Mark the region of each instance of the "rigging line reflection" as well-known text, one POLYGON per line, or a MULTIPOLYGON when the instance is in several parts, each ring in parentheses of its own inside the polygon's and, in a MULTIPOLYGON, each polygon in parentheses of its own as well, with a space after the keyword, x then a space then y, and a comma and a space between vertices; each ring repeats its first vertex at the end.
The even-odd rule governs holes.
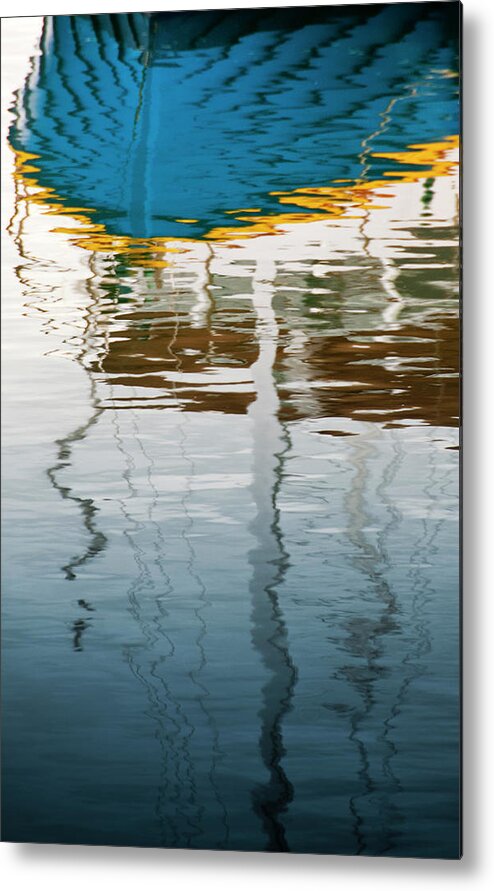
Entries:
MULTIPOLYGON (((408 631, 409 643, 401 660, 402 678, 395 698, 383 723, 382 741, 387 744, 387 752, 383 759, 384 775, 391 780, 390 795, 396 795, 404 791, 404 787, 396 773, 393 763, 400 753, 398 746, 394 743, 391 735, 396 728, 411 687, 426 671, 423 659, 430 650, 431 643, 427 625, 423 617, 423 612, 434 592, 431 585, 424 572, 423 559, 430 560, 435 552, 434 541, 444 521, 440 520, 429 533, 425 520, 422 532, 417 539, 411 553, 410 566, 407 577, 411 585, 410 623, 408 631)), ((404 814, 396 814, 395 809, 390 813, 390 838, 394 843, 384 853, 397 846, 399 836, 403 834, 399 828, 399 824, 404 822, 404 814)), ((384 530, 385 534, 402 522, 402 512, 383 494, 383 499, 392 511, 392 519, 384 530)), ((393 437, 394 462, 397 471, 403 460, 404 452, 398 437, 393 437)), ((423 491, 429 493, 431 503, 435 504, 437 500, 432 493, 433 481, 423 491)), ((434 466, 432 462, 431 471, 431 481, 434 476, 434 466)))
MULTIPOLYGON (((193 650, 182 646, 179 653, 170 635, 162 625, 167 619, 166 601, 175 591, 165 567, 166 544, 160 523, 152 517, 158 502, 158 489, 153 480, 154 461, 145 448, 139 430, 139 415, 132 408, 127 417, 131 419, 132 431, 124 433, 120 429, 120 421, 126 423, 126 413, 122 416, 114 407, 113 418, 117 448, 124 458, 125 468, 123 473, 131 498, 120 499, 120 508, 129 525, 125 532, 139 573, 128 592, 132 616, 137 620, 145 641, 144 645, 126 648, 126 658, 133 673, 146 688, 151 707, 150 714, 158 725, 157 734, 162 750, 162 781, 158 790, 157 809, 160 813, 162 845, 200 847, 200 837, 206 830, 205 815, 197 785, 200 781, 192 754, 193 745, 205 745, 204 728, 198 720, 197 705, 205 716, 211 741, 211 765, 208 776, 222 818, 224 837, 217 840, 217 847, 226 847, 228 843, 228 819, 215 776, 218 759, 222 756, 217 728, 207 704, 209 693, 201 673, 207 663, 204 645, 208 625, 201 611, 210 603, 205 585, 197 568, 197 557, 190 537, 193 521, 188 505, 196 466, 187 450, 185 425, 187 419, 177 398, 178 428, 182 458, 189 468, 185 490, 181 502, 184 521, 179 533, 186 547, 186 570, 198 590, 199 605, 190 606, 196 621, 194 646, 197 659, 192 660, 193 650), (153 497, 147 499, 147 518, 143 520, 133 519, 131 505, 134 499, 137 508, 142 495, 139 491, 140 470, 131 452, 133 441, 146 462, 145 475, 153 497), (170 649, 167 655, 155 657, 161 650, 160 637, 168 641, 170 649), (157 567, 162 581, 155 582, 153 567, 157 567), (195 691, 187 690, 186 678, 195 686, 195 691), (170 804, 175 807, 175 816, 170 816, 170 804), (175 781, 169 779, 170 769, 175 773, 175 781), (165 670, 165 660, 171 660, 165 670)), ((174 348, 178 335, 181 316, 175 305, 174 330, 167 348, 176 368, 180 372, 181 361, 174 348)), ((187 608, 187 600, 181 598, 181 608, 187 608)), ((111 384, 111 402, 116 405, 111 384)), ((171 304, 177 299, 174 292, 171 304)))
MULTIPOLYGON (((357 442, 349 442, 349 453, 355 472, 351 487, 345 498, 345 505, 349 519, 347 535, 355 553, 351 563, 371 584, 371 592, 361 593, 362 615, 347 619, 346 627, 348 637, 343 646, 352 658, 352 663, 342 667, 338 673, 340 677, 345 678, 358 694, 362 704, 351 709, 349 739, 355 744, 360 763, 359 775, 362 791, 351 796, 349 805, 354 821, 354 831, 357 845, 356 854, 363 854, 367 850, 370 835, 377 830, 371 818, 375 811, 374 797, 378 795, 379 784, 376 775, 372 743, 375 732, 369 738, 369 727, 378 718, 375 713, 376 699, 375 687, 386 672, 383 662, 385 637, 398 631, 397 616, 399 609, 396 595, 384 576, 381 553, 369 540, 365 530, 371 521, 365 497, 366 484, 369 478, 368 461, 375 455, 372 440, 378 433, 374 425, 367 425, 366 433, 356 438, 357 442), (366 828, 367 817, 370 825, 366 828)), ((388 824, 379 829, 379 850, 388 850, 391 843, 388 824)))
POLYGON ((278 325, 272 304, 276 267, 273 260, 266 258, 258 261, 253 281, 254 306, 257 316, 258 360, 251 366, 257 398, 248 409, 253 426, 253 480, 251 489, 257 513, 249 528, 258 543, 249 553, 249 561, 253 570, 249 586, 252 602, 252 642, 270 675, 262 690, 262 705, 259 715, 261 721, 259 747, 269 778, 267 782, 256 787, 252 793, 253 809, 260 818, 267 837, 267 851, 289 851, 282 817, 293 797, 293 787, 283 767, 283 759, 286 752, 283 740, 283 722, 291 707, 298 673, 289 651, 288 634, 278 594, 289 565, 289 555, 284 545, 277 499, 281 483, 284 457, 290 446, 289 439, 278 418, 279 400, 273 373, 278 337, 278 325))
POLYGON ((89 397, 94 411, 88 420, 66 436, 56 441, 58 449, 56 463, 47 469, 46 473, 53 487, 63 499, 71 501, 79 507, 82 515, 83 524, 88 534, 89 540, 85 550, 81 554, 73 556, 62 568, 67 580, 75 580, 77 576, 77 570, 103 551, 107 544, 107 539, 105 535, 96 525, 95 516, 98 510, 93 498, 89 497, 85 498, 74 494, 72 487, 62 484, 58 478, 59 472, 71 466, 72 448, 74 444, 83 441, 92 427, 96 424, 103 410, 97 403, 95 395, 95 385, 92 380, 89 397))
MULTIPOLYGON (((354 531, 349 533, 350 540, 354 537, 353 544, 364 552, 366 558, 359 568, 368 575, 385 608, 381 616, 385 621, 381 628, 377 624, 370 632, 369 637, 374 643, 379 635, 396 632, 395 616, 399 609, 396 596, 382 575, 384 568, 389 566, 385 548, 385 540, 401 519, 401 515, 387 494, 390 486, 403 461, 403 456, 400 451, 396 451, 389 465, 385 467, 376 494, 385 502, 391 518, 378 535, 377 550, 367 542, 363 529, 370 519, 365 513, 364 500, 365 470, 363 476, 356 463, 356 472, 346 504, 352 513, 356 523, 354 531)), ((370 761, 361 728, 373 708, 373 685, 378 676, 376 661, 380 654, 377 647, 374 654, 368 653, 369 682, 363 696, 365 705, 361 714, 354 710, 351 720, 352 730, 350 736, 356 742, 362 764, 360 773, 365 789, 363 796, 368 798, 374 793, 376 787, 372 778, 370 761)), ((387 786, 380 796, 380 808, 383 820, 382 845, 381 855, 391 850, 396 836, 395 827, 402 817, 390 798, 390 793, 400 791, 399 781, 391 769, 391 760, 396 748, 390 737, 390 725, 385 723, 385 729, 379 738, 389 748, 382 760, 383 773, 391 783, 391 789, 387 786)), ((394 286, 394 281, 399 273, 392 261, 382 253, 380 260, 383 270, 380 280, 389 303, 382 313, 385 324, 393 326, 405 301, 394 286)), ((393 97, 382 114, 380 126, 362 142, 362 152, 359 159, 363 165, 362 180, 368 173, 371 165, 366 161, 371 151, 370 142, 386 130, 392 118, 392 111, 397 102, 416 95, 416 86, 412 84, 405 90, 405 96, 393 97)), ((354 829, 359 853, 364 853, 366 845, 363 814, 359 812, 359 800, 362 796, 351 796, 350 807, 354 820, 354 829)), ((371 253, 371 240, 366 232, 371 212, 366 208, 360 226, 365 255, 374 262, 376 258, 371 253)), ((358 450, 362 447, 359 440, 354 446, 358 450)))
MULTIPOLYGON (((404 818, 395 801, 396 796, 403 790, 402 784, 393 766, 393 761, 398 751, 397 745, 393 738, 394 720, 400 714, 403 704, 405 690, 410 682, 410 678, 405 675, 387 715, 382 724, 383 729, 378 739, 386 746, 382 759, 382 768, 385 785, 385 793, 381 795, 381 807, 382 817, 386 830, 387 845, 383 845, 382 854, 387 854, 395 847, 400 834, 400 826, 403 822, 404 818)), ((403 514, 390 494, 391 487, 402 467, 406 455, 398 437, 391 431, 392 449, 391 461, 384 468, 381 480, 376 489, 376 494, 385 506, 390 519, 377 534, 377 545, 383 567, 389 570, 392 564, 388 546, 389 537, 397 532, 403 522, 403 514)), ((402 611, 397 603, 397 612, 402 611)))
POLYGON ((445 523, 443 518, 434 519, 434 511, 444 498, 443 488, 450 480, 449 468, 442 478, 438 474, 432 453, 429 468, 428 481, 423 490, 428 502, 425 515, 421 521, 421 533, 417 538, 414 551, 410 561, 410 568, 407 576, 411 583, 413 593, 411 607, 416 638, 414 648, 404 659, 414 672, 414 677, 419 677, 427 670, 423 662, 433 647, 426 612, 432 602, 435 591, 427 572, 433 564, 437 549, 436 541, 445 523), (435 490, 439 490, 439 496, 435 490))
MULTIPOLYGON (((157 533, 153 546, 155 553, 161 552, 161 558, 149 562, 145 548, 138 545, 138 538, 146 534, 146 525, 133 518, 123 499, 119 499, 121 511, 133 528, 125 531, 139 574, 128 591, 131 613, 138 623, 146 643, 138 648, 126 648, 126 658, 133 673, 145 687, 151 708, 150 715, 157 725, 156 735, 162 752, 162 782, 158 788, 156 810, 160 812, 161 842, 164 846, 183 846, 185 837, 189 844, 192 837, 200 831, 201 817, 196 808, 191 812, 190 804, 197 801, 196 784, 190 742, 194 733, 194 725, 187 715, 186 706, 181 705, 180 696, 172 694, 171 683, 165 680, 164 662, 175 655, 176 647, 171 637, 163 628, 163 621, 167 614, 162 602, 175 591, 163 564, 164 542, 159 524, 153 521, 157 533), (158 566, 165 589, 160 582, 160 593, 151 600, 157 611, 150 619, 146 617, 150 601, 146 595, 156 587, 151 570, 153 563, 158 566), (170 648, 168 654, 150 658, 160 646, 160 638, 166 640, 170 648), (170 815, 170 803, 175 809, 174 817, 170 815), (174 776, 170 782, 169 772, 174 776)), ((138 491, 131 479, 137 468, 134 460, 124 444, 124 436, 119 432, 118 411, 114 408, 113 417, 117 447, 124 459, 126 465, 123 475, 129 489, 131 499, 138 499, 138 491)), ((155 498, 147 511, 150 519, 159 493, 151 479, 152 468, 149 462, 147 474, 155 498)), ((134 429, 134 437, 144 455, 144 448, 134 429)), ((110 383, 111 401, 115 406, 113 387, 110 383)))
POLYGON ((98 293, 94 286, 97 273, 90 263, 90 275, 86 280, 86 289, 90 299, 84 311, 84 331, 81 339, 82 345, 75 359, 87 374, 89 381, 89 402, 93 410, 88 420, 65 437, 55 442, 58 447, 56 464, 47 469, 47 474, 54 489, 58 491, 62 498, 70 500, 77 504, 81 512, 84 526, 89 536, 88 545, 82 554, 73 556, 62 568, 68 580, 75 580, 77 576, 76 571, 104 550, 107 544, 107 536, 96 526, 95 517, 98 509, 92 497, 84 498, 73 493, 72 487, 64 485, 59 481, 59 471, 71 466, 72 449, 74 444, 85 439, 89 431, 97 422, 103 411, 97 392, 97 383, 92 373, 85 367, 85 359, 91 344, 91 333, 94 323, 94 316, 98 308, 98 293))
POLYGON ((383 111, 377 114, 381 119, 377 128, 365 138, 361 141, 362 151, 359 156, 359 160, 362 166, 362 171, 359 180, 364 181, 367 177, 373 164, 368 160, 372 150, 370 143, 384 133, 387 129, 392 119, 391 111, 398 102, 402 101, 406 101, 417 95, 417 85, 412 84, 403 86, 403 94, 399 96, 394 96, 383 111))
MULTIPOLYGON (((127 524, 124 535, 128 543, 138 572, 127 592, 130 613, 137 623, 144 642, 124 647, 124 656, 132 672, 145 689, 149 707, 147 714, 155 724, 155 736, 161 751, 160 782, 157 789, 156 812, 160 829, 160 839, 163 846, 183 844, 184 825, 192 832, 195 823, 182 808, 182 795, 193 795, 195 786, 192 760, 189 750, 189 740, 194 730, 178 699, 172 693, 164 669, 167 660, 175 651, 175 645, 156 614, 149 618, 149 594, 155 594, 156 585, 145 552, 145 524, 134 517, 125 502, 139 498, 133 479, 136 469, 135 461, 125 445, 125 438, 120 429, 117 411, 113 411, 112 421, 117 449, 122 456, 125 465, 122 475, 129 491, 129 497, 116 499, 127 524), (167 644, 168 653, 162 653, 163 641, 167 644)), ((160 591, 159 598, 174 591, 170 581, 169 591, 160 591)), ((152 603, 157 603, 154 595, 152 603)))
MULTIPOLYGON (((371 252, 371 239, 366 231, 371 218, 370 206, 364 208, 359 228, 363 241, 363 251, 374 267, 376 259, 380 262, 383 270, 380 279, 384 292, 387 296, 388 304, 382 312, 383 321, 392 328, 396 326, 399 315, 405 304, 405 300, 394 284, 399 274, 399 270, 385 251, 380 250, 377 257, 375 251, 371 252)), ((411 84, 404 88, 404 95, 393 97, 384 111, 380 113, 381 121, 377 129, 361 142, 362 151, 358 158, 362 166, 361 181, 365 181, 373 163, 368 160, 371 155, 371 142, 380 135, 386 131, 392 119, 392 111, 395 105, 401 101, 409 99, 417 95, 417 85, 411 84)))
MULTIPOLYGON (((396 745, 391 737, 392 721, 400 712, 406 690, 411 682, 411 676, 406 676, 399 688, 395 701, 383 723, 384 729, 377 739, 387 747, 382 757, 383 787, 379 791, 379 785, 372 775, 372 761, 365 743, 364 725, 373 711, 374 701, 373 686, 380 672, 377 662, 382 650, 381 646, 370 648, 367 657, 369 669, 367 682, 359 684, 365 707, 360 713, 355 709, 350 719, 352 728, 349 737, 356 742, 361 763, 360 776, 364 786, 364 792, 349 799, 354 822, 354 830, 357 842, 357 853, 364 853, 368 843, 365 831, 365 800, 378 799, 382 822, 380 835, 381 855, 389 853, 395 845, 399 833, 397 829, 403 818, 393 799, 401 790, 401 783, 392 768, 392 760, 396 753, 396 745)), ((385 539, 401 521, 401 514, 387 494, 390 486, 403 461, 403 451, 395 444, 393 458, 384 471, 376 493, 385 503, 390 515, 390 520, 378 535, 377 549, 371 547, 362 531, 355 537, 355 531, 348 536, 355 546, 362 549, 366 558, 359 568, 368 575, 385 607, 380 623, 369 624, 369 638, 374 647, 383 634, 396 633, 395 615, 399 610, 396 596, 381 574, 390 565, 385 546, 385 539)), ((383 320, 390 329, 396 327, 397 317, 406 302, 394 284, 400 272, 391 259, 380 251, 378 257, 383 269, 380 280, 389 302, 382 314, 383 320)), ((362 530, 370 518, 364 514, 363 489, 364 478, 357 465, 352 490, 347 502, 362 530), (355 500, 355 482, 361 495, 355 500)), ((385 130, 391 118, 391 112, 396 102, 405 97, 395 97, 388 105, 379 129, 362 142, 363 150, 360 159, 363 165, 363 178, 368 171, 365 158, 370 152, 370 141, 385 130)), ((376 258, 371 249, 371 240, 366 231, 370 216, 369 209, 365 209, 360 226, 364 252, 374 263, 376 258)), ((409 96, 416 95, 416 89, 411 85, 409 96)), ((356 641, 358 636, 353 628, 352 638, 356 641)), ((355 446, 358 450, 361 444, 355 446)))
MULTIPOLYGON (((407 578, 411 586, 410 621, 409 636, 410 642, 401 661, 403 677, 395 699, 383 724, 384 728, 382 739, 388 743, 388 751, 383 763, 386 774, 395 780, 395 794, 404 790, 403 786, 397 778, 392 766, 394 760, 403 753, 390 739, 391 730, 396 730, 397 723, 412 686, 420 678, 426 674, 427 668, 425 660, 432 647, 429 625, 425 615, 426 611, 433 599, 435 591, 426 571, 433 565, 433 559, 438 550, 434 543, 444 524, 444 519, 439 519, 429 528, 430 522, 427 518, 422 521, 422 528, 415 542, 410 559, 410 568, 407 574, 407 578)), ((429 481, 423 491, 429 498, 428 513, 444 496, 440 480, 436 479, 436 468, 433 458, 430 464, 429 481), (439 487, 439 499, 433 490, 439 487)), ((395 817, 393 824, 395 845, 400 834, 395 817)), ((402 450, 397 439, 395 443, 397 456, 402 450)), ((399 822, 405 822, 402 814, 399 822)), ((448 479, 449 473, 444 478, 448 479)))
MULTIPOLYGON (((212 757, 209 778, 213 792, 221 812, 225 836, 217 841, 218 848, 227 847, 229 834, 228 817, 224 803, 221 798, 215 775, 218 761, 223 755, 220 747, 218 729, 207 703, 210 693, 200 675, 207 662, 203 641, 207 633, 207 623, 201 614, 203 608, 211 605, 206 586, 196 568, 197 556, 189 536, 193 527, 193 520, 188 508, 188 501, 193 493, 191 483, 195 472, 194 461, 186 455, 190 468, 190 474, 187 478, 185 493, 181 501, 184 513, 185 522, 181 533, 188 549, 187 570, 199 588, 199 596, 202 603, 194 612, 199 624, 199 632, 196 642, 200 655, 199 666, 190 669, 189 676, 199 691, 197 700, 209 726, 212 737, 212 757)), ((133 420, 133 434, 140 450, 147 462, 147 477, 152 496, 148 510, 148 517, 156 530, 156 537, 154 543, 156 556, 154 561, 163 577, 167 582, 167 588, 161 598, 154 600, 159 611, 163 617, 162 602, 173 589, 170 578, 164 568, 165 542, 160 524, 152 518, 152 513, 158 502, 158 491, 153 481, 154 460, 148 454, 139 435, 136 413, 132 409, 131 414, 133 420)), ((173 647, 170 657, 176 656, 176 649, 167 633, 166 637, 173 647)), ((162 620, 158 615, 153 621, 159 628, 162 620)), ((195 730, 191 724, 191 737, 195 730)))
MULTIPOLYGON (((34 310, 44 315, 48 313, 48 306, 52 310, 53 304, 60 303, 62 298, 56 295, 56 286, 52 283, 44 283, 44 289, 47 293, 39 294, 39 288, 30 281, 29 274, 31 270, 39 268, 41 261, 29 251, 26 243, 29 239, 27 229, 31 216, 31 204, 27 184, 22 178, 13 175, 14 189, 14 205, 13 212, 7 226, 7 231, 15 244, 21 263, 16 264, 13 271, 19 283, 24 302, 23 306, 28 312, 34 310)), ((54 315, 49 315, 47 319, 43 319, 41 330, 49 332, 56 330, 54 315)), ((43 265, 45 269, 53 265, 51 260, 44 258, 43 265)))
POLYGON ((83 634, 90 626, 90 622, 80 618, 73 621, 72 625, 73 641, 73 647, 76 652, 82 652, 83 648, 82 643, 82 638, 83 634))
MULTIPOLYGON (((91 497, 84 498, 76 495, 70 486, 64 485, 59 479, 59 472, 71 465, 72 448, 74 444, 85 439, 89 431, 96 423, 102 411, 97 395, 95 382, 90 373, 86 372, 90 380, 89 397, 92 412, 87 421, 79 425, 67 435, 55 441, 57 449, 56 462, 45 471, 52 486, 64 500, 72 501, 79 508, 89 539, 86 549, 80 554, 74 556, 61 568, 68 580, 75 580, 76 570, 103 551, 107 542, 106 536, 96 525, 95 516, 98 509, 91 497)), ((22 196, 15 177, 14 212, 9 225, 11 234, 23 263, 16 265, 15 274, 18 279, 26 308, 31 309, 31 302, 26 299, 31 291, 38 300, 37 290, 31 283, 25 274, 32 264, 39 266, 39 258, 30 257, 24 243, 26 235, 25 227, 29 214, 29 204, 27 192, 22 196)), ((94 299, 90 292, 89 281, 93 276, 93 272, 87 281, 90 303, 84 309, 84 326, 88 332, 94 299)), ((45 330, 61 334, 54 318, 50 316, 44 324, 45 330)), ((55 284, 48 287, 50 307, 55 301, 55 284)), ((76 631, 77 649, 81 650, 80 643, 81 633, 87 627, 87 623, 76 631)), ((83 335, 82 340, 83 346, 76 359, 82 367, 85 348, 83 335)))
MULTIPOLYGON (((165 638, 171 649, 167 655, 154 660, 150 664, 149 672, 164 689, 164 697, 153 698, 154 709, 159 708, 165 715, 171 711, 170 706, 183 717, 183 710, 177 697, 172 695, 170 684, 164 682, 162 675, 167 673, 165 667, 167 659, 174 658, 176 654, 176 646, 169 632, 165 630, 170 614, 166 606, 167 599, 175 592, 170 576, 165 568, 165 559, 167 548, 161 525, 153 516, 159 500, 159 493, 153 479, 155 468, 155 462, 145 448, 140 435, 135 411, 131 410, 133 436, 146 462, 146 474, 148 485, 152 495, 148 503, 147 517, 155 532, 153 536, 154 563, 159 569, 158 592, 153 600, 157 613, 151 617, 151 622, 158 634, 165 638)), ((162 826, 161 845, 181 845, 179 824, 173 825, 173 836, 171 840, 165 829, 169 822, 165 817, 170 799, 174 801, 177 814, 179 813, 179 797, 181 793, 181 786, 177 783, 172 794, 166 781, 169 758, 167 735, 156 733, 162 752, 162 781, 157 790, 157 799, 155 811, 162 826)), ((135 662, 129 659, 129 664, 134 674, 144 683, 144 660, 141 660, 140 671, 135 671, 135 662)), ((189 779, 191 775, 191 766, 190 754, 185 752, 189 770, 189 779)), ((184 715, 184 719, 189 728, 192 736, 192 726, 184 715)), ((176 719, 173 723, 175 730, 181 731, 176 719)), ((175 769, 178 778, 180 767, 178 763, 175 769)), ((176 757, 180 758, 180 751, 176 757)))
MULTIPOLYGON (((179 435, 179 448, 183 462, 188 466, 185 487, 181 500, 181 504, 185 521, 180 534, 186 546, 188 556, 186 562, 187 571, 198 591, 199 605, 192 608, 197 621, 198 633, 195 642, 199 657, 198 665, 190 668, 188 675, 198 690, 197 699, 199 706, 205 717, 211 736, 211 762, 208 774, 209 781, 220 812, 224 835, 217 843, 218 848, 227 848, 229 836, 229 825, 227 809, 220 793, 216 777, 218 763, 223 757, 219 737, 218 727, 207 704, 210 693, 204 682, 203 673, 207 663, 205 645, 208 629, 204 610, 210 610, 212 605, 207 588, 197 567, 197 555, 191 539, 194 523, 189 507, 192 494, 192 484, 196 471, 194 460, 187 450, 187 427, 190 423, 187 411, 177 406, 179 410, 177 428, 179 435)), ((212 246, 208 246, 203 273, 199 278, 196 305, 190 314, 197 324, 206 319, 208 330, 212 325, 215 302, 210 292, 211 278, 210 267, 214 252, 212 246)), ((177 306, 174 333, 168 347, 169 354, 174 359, 176 371, 180 374, 182 367, 182 360, 175 350, 180 326, 180 314, 177 306)), ((176 380, 172 385, 172 394, 178 404, 176 380)))
MULTIPOLYGON (((387 748, 382 757, 382 770, 386 784, 379 797, 379 806, 382 822, 381 845, 381 856, 393 850, 399 833, 397 829, 403 818, 393 799, 401 790, 401 783, 392 768, 392 759, 396 753, 396 746, 391 736, 391 716, 397 716, 401 708, 405 680, 400 687, 395 702, 383 724, 384 729, 378 738, 387 748)), ((366 230, 370 220, 370 210, 366 207, 359 227, 363 240, 363 252, 374 264, 376 259, 380 261, 383 271, 379 278, 389 303, 382 312, 383 322, 392 330, 396 325, 398 316, 406 302, 393 283, 399 275, 399 270, 391 259, 382 250, 377 258, 371 249, 371 241, 366 230)), ((385 467, 376 493, 386 505, 391 518, 378 535, 376 559, 376 566, 389 567, 390 563, 385 546, 386 537, 401 523, 401 514, 387 493, 403 461, 403 451, 395 444, 393 457, 389 465, 385 467)), ((369 798, 377 791, 371 776, 371 766, 361 728, 373 707, 372 681, 365 695, 365 710, 360 716, 354 711, 351 718, 352 730, 350 737, 356 741, 362 766, 360 774, 364 784, 364 797, 369 798)), ((370 142, 386 129, 392 118, 391 112, 396 103, 403 99, 416 95, 416 86, 410 85, 405 96, 393 98, 383 114, 379 128, 362 143, 363 150, 360 159, 363 166, 362 178, 366 177, 371 165, 365 161, 371 150, 370 142)), ((351 796, 350 807, 354 821, 354 829, 359 853, 365 853, 366 843, 363 814, 358 810, 363 796, 351 796)), ((381 584, 373 578, 377 593, 383 583, 387 592, 388 616, 391 620, 390 633, 396 633, 392 618, 399 610, 397 599, 383 578, 381 584)), ((357 546, 365 545, 365 536, 361 535, 357 546)), ((368 518, 362 516, 362 527, 368 518)), ((367 550, 367 555, 372 560, 372 554, 367 550)), ((365 561, 362 568, 366 571, 365 561)))

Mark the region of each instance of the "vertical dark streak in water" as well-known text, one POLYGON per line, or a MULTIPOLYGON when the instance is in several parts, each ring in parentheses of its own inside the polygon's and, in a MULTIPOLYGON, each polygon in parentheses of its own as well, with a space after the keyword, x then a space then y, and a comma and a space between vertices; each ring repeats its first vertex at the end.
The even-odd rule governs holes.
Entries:
POLYGON ((283 462, 290 443, 286 430, 282 431, 278 417, 279 399, 272 373, 277 344, 277 323, 271 303, 276 272, 274 263, 267 261, 264 268, 258 268, 254 280, 254 305, 258 314, 259 357, 252 369, 258 397, 248 410, 253 422, 253 482, 251 487, 257 513, 249 527, 258 544, 248 555, 253 570, 249 586, 252 602, 252 641, 270 675, 262 690, 262 706, 259 714, 261 722, 259 746, 262 758, 269 775, 268 781, 252 790, 253 811, 259 816, 268 839, 266 851, 290 851, 281 816, 293 799, 294 789, 282 765, 285 752, 282 728, 284 719, 291 709, 297 677, 297 671, 289 651, 287 628, 280 603, 279 592, 289 566, 289 556, 284 546, 277 500, 282 480, 283 462))

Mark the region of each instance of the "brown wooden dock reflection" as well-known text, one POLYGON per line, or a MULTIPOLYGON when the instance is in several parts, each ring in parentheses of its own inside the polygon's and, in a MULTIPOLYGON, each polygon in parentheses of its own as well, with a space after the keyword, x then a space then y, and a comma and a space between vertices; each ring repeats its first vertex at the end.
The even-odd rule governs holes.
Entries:
MULTIPOLYGON (((295 355, 290 348, 290 332, 286 330, 280 339, 274 369, 281 398, 280 418, 285 421, 297 419, 335 417, 396 424, 405 419, 438 426, 458 426, 459 320, 454 314, 436 313, 420 324, 406 321, 389 329, 384 325, 371 329, 309 331, 295 355)), ((125 328, 109 334, 106 355, 91 370, 104 375, 103 383, 140 391, 129 396, 131 405, 137 398, 141 409, 147 406, 146 394, 149 390, 149 407, 156 406, 157 393, 183 398, 189 411, 217 411, 229 414, 245 414, 255 397, 250 370, 258 355, 252 311, 227 308, 210 315, 208 321, 198 326, 184 314, 180 317, 173 311, 132 311, 125 316, 125 328)), ((126 400, 123 396, 118 403, 124 408, 126 400)))
POLYGON ((277 363, 286 381, 280 384, 282 400, 281 417, 285 420, 309 417, 341 417, 364 421, 399 423, 401 419, 411 419, 437 426, 458 426, 458 365, 459 323, 457 317, 444 314, 428 318, 427 325, 404 324, 390 332, 385 329, 338 334, 316 335, 305 344, 302 360, 304 375, 298 390, 291 381, 291 358, 279 351, 277 363))

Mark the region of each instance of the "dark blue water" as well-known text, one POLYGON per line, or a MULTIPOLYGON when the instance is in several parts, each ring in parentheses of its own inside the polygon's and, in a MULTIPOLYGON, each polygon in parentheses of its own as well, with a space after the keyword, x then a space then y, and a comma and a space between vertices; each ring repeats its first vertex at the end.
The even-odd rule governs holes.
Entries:
MULTIPOLYGON (((5 362, 3 509, 3 839, 21 841, 451 858, 459 857, 458 190, 455 154, 458 111, 458 3, 188 14, 48 17, 26 70, 12 59, 14 96, 7 137, 18 154, 3 178, 10 210, 4 310, 5 362), (251 213, 256 237, 240 237, 251 213), (280 204, 277 190, 304 200, 280 204), (334 181, 345 193, 340 215, 334 181)), ((22 44, 22 24, 11 19, 12 36, 22 44)))

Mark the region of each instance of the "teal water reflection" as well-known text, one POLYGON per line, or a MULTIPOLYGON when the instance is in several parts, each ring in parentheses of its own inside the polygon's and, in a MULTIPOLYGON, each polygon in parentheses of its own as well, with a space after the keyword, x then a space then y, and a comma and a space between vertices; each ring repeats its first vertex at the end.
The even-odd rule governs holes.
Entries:
MULTIPOLYGON (((448 858, 459 857, 458 302, 458 191, 453 136, 457 102, 453 79, 456 4, 404 4, 398 7, 309 11, 303 24, 293 11, 158 17, 150 30, 147 16, 65 17, 44 23, 41 50, 11 112, 14 149, 39 154, 35 174, 17 170, 10 230, 17 258, 4 309, 8 336, 4 438, 4 755, 3 837, 7 840, 448 858), (194 162, 178 145, 179 174, 168 166, 147 204, 129 189, 126 160, 119 169, 104 152, 93 164, 94 138, 110 146, 119 126, 129 136, 128 113, 143 121, 157 95, 132 92, 153 57, 158 79, 175 77, 204 110, 221 102, 208 80, 230 63, 239 81, 248 80, 246 121, 291 80, 300 139, 319 130, 310 152, 278 158, 287 135, 274 110, 262 151, 239 174, 223 129, 212 129, 194 162), (289 191, 347 177, 370 184, 364 201, 340 216, 311 211, 270 227, 280 208, 269 194, 276 182, 289 191), (225 226, 225 212, 255 198, 263 218, 254 238, 223 237, 132 246, 132 237, 182 235, 174 216, 201 220, 186 236, 225 226), (114 242, 80 244, 71 228, 69 208, 87 203, 114 242), (101 71, 122 90, 122 107, 101 122, 87 96, 99 96, 101 71), (438 73, 406 105, 424 53, 438 73), (223 140, 225 169, 206 171, 210 140, 223 140), (374 148, 395 158, 371 159, 364 142, 382 121, 385 140, 374 148), (307 93, 307 80, 319 64, 329 78, 325 93, 307 93), (153 208, 165 195, 177 203, 163 224, 153 208), (394 97, 403 97, 402 111, 390 122, 381 116, 394 97), (182 201, 183 172, 191 169, 191 204, 182 201), (252 59, 253 45, 267 65, 239 64, 238 52, 252 59), (376 65, 376 75, 359 88, 356 76, 376 65), (407 160, 398 155, 416 143, 427 147, 407 160), (340 97, 348 65, 355 83, 340 97), (154 57, 145 41, 152 32, 154 57)), ((183 115, 167 138, 187 141, 193 119, 182 96, 183 115)))

